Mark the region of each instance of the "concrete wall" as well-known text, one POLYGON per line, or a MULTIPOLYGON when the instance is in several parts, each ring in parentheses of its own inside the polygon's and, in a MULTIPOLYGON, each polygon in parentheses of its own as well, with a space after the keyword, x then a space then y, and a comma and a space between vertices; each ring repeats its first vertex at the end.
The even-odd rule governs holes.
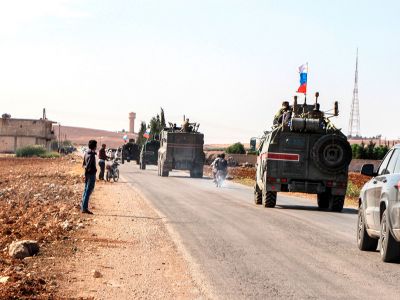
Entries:
POLYGON ((47 120, 39 120, 17 119, 0 119, 0 153, 14 153, 19 148, 30 145, 42 145, 49 149, 51 141, 55 139, 55 136, 52 130, 52 122, 47 120))

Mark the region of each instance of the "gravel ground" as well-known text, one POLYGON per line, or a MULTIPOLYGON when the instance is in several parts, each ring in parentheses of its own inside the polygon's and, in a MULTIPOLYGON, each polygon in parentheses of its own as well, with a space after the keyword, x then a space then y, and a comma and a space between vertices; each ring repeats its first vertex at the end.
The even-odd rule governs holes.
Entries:
POLYGON ((4 157, 0 158, 0 295, 0 299, 29 299, 33 298, 44 299, 51 299, 56 297, 59 274, 54 271, 59 257, 73 255, 74 242, 72 238, 74 232, 85 226, 78 209, 83 184, 79 175, 81 171, 80 162, 76 157, 69 156, 56 159, 22 158, 4 157), (26 239, 38 241, 40 248, 39 253, 33 257, 28 257, 22 260, 11 258, 8 253, 8 247, 12 242, 26 239))
POLYGON ((97 185, 90 205, 94 213, 87 221, 93 224, 79 234, 76 255, 63 261, 60 265, 60 270, 65 274, 59 296, 75 298, 114 299, 191 299, 200 297, 200 293, 191 276, 185 261, 172 241, 165 227, 164 220, 131 188, 124 182, 114 183, 101 183, 97 185))

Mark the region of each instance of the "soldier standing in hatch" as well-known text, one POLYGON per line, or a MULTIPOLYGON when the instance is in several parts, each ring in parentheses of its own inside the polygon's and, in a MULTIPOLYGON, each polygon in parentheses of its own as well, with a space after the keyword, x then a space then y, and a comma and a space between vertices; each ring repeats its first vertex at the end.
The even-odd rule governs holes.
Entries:
POLYGON ((281 124, 283 120, 284 114, 290 111, 289 103, 288 101, 284 101, 282 102, 282 106, 281 108, 275 115, 273 123, 274 126, 277 126, 281 124))
POLYGON ((189 120, 188 118, 183 122, 182 127, 182 131, 185 132, 189 132, 190 122, 189 124, 189 120))
POLYGON ((85 169, 85 185, 84 192, 82 197, 81 212, 88 214, 93 214, 88 208, 89 200, 90 196, 94 189, 95 185, 97 168, 96 167, 96 156, 97 140, 90 140, 88 144, 89 150, 85 153, 83 162, 83 166, 85 169))

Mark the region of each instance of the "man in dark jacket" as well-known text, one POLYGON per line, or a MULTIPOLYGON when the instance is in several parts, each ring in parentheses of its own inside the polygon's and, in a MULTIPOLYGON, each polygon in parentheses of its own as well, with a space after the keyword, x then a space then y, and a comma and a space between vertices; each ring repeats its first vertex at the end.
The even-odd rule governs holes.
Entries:
POLYGON ((91 139, 88 144, 89 150, 85 153, 84 157, 83 166, 85 169, 85 186, 83 195, 82 199, 81 210, 82 213, 93 214, 88 208, 89 200, 90 196, 94 189, 95 185, 97 168, 96 167, 96 153, 95 151, 97 147, 97 141, 91 139))
POLYGON ((102 146, 100 150, 99 151, 99 163, 98 163, 100 167, 99 180, 104 180, 105 167, 105 163, 107 159, 106 150, 105 152, 106 146, 106 144, 102 144, 102 146))

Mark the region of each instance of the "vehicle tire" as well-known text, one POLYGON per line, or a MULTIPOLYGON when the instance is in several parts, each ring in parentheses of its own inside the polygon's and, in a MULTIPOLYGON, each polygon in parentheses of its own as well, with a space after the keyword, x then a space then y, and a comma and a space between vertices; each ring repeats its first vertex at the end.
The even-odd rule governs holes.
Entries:
POLYGON ((358 213, 357 235, 357 245, 360 250, 365 251, 375 251, 377 248, 378 243, 378 239, 371 238, 368 234, 366 230, 366 226, 363 214, 363 210, 361 206, 360 207, 358 213))
POLYGON ((400 243, 395 240, 392 235, 390 229, 389 220, 387 210, 385 210, 382 215, 381 225, 380 240, 381 247, 380 252, 381 257, 384 262, 389 262, 398 261, 400 258, 400 243))
POLYGON ((330 191, 326 191, 326 192, 318 194, 317 197, 318 208, 322 210, 324 210, 328 209, 329 205, 330 197, 330 191))
POLYGON ((164 168, 164 163, 161 163, 161 176, 164 177, 168 177, 169 175, 169 171, 164 168))
POLYGON ((337 174, 344 171, 348 166, 352 158, 352 151, 349 143, 345 138, 335 134, 330 134, 321 137, 314 145, 311 152, 311 156, 314 162, 318 169, 325 173, 332 174, 337 174))
POLYGON ((106 171, 106 181, 110 181, 110 175, 109 171, 106 171))
POLYGON ((330 197, 329 206, 329 210, 335 212, 341 212, 343 209, 344 204, 345 196, 335 195, 331 195, 330 197))
POLYGON ((257 184, 255 184, 254 189, 254 200, 256 205, 262 205, 262 193, 257 184))
POLYGON ((119 180, 119 170, 115 170, 113 176, 113 181, 116 182, 119 180))
POLYGON ((263 202, 265 207, 270 208, 272 208, 276 206, 277 192, 270 191, 266 191, 265 188, 262 192, 262 202, 263 202))
POLYGON ((193 178, 202 178, 203 176, 203 168, 199 166, 195 166, 191 171, 190 169, 190 177, 193 178))

